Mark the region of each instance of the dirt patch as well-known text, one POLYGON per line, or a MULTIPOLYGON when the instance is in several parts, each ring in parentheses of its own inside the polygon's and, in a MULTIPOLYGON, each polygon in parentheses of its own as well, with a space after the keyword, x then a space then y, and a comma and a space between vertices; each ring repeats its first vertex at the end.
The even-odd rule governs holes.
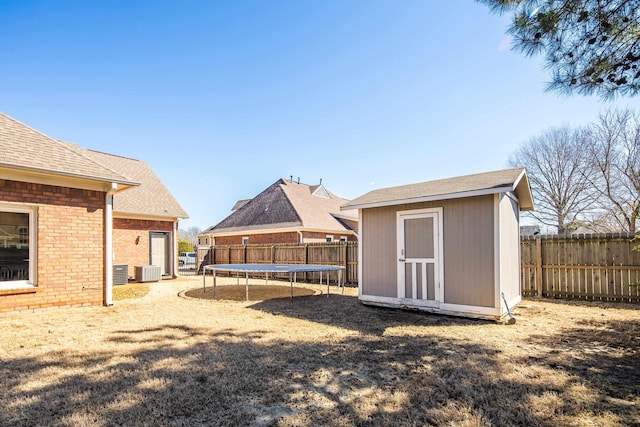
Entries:
MULTIPOLYGON (((283 298, 289 300, 291 293, 291 289, 289 286, 271 285, 248 285, 248 291, 244 285, 228 285, 226 286, 220 286, 216 288, 215 299, 219 300, 236 301, 247 301, 247 296, 249 301, 260 301, 283 298)), ((199 288, 184 292, 185 296, 192 298, 214 300, 214 289, 210 287, 205 289, 199 288)), ((314 295, 317 291, 297 286, 293 288, 293 296, 298 297, 314 295)))
MULTIPOLYGON (((563 426, 593 425, 606 426, 640 425, 640 309, 633 305, 567 304, 560 301, 526 300, 514 311, 518 321, 515 325, 366 306, 357 301, 357 290, 332 288, 327 298, 325 286, 304 284, 316 295, 255 301, 210 301, 176 296, 200 286, 202 278, 145 284, 150 289, 144 297, 118 301, 111 307, 88 307, 0 317, 0 425, 25 426, 187 425, 338 426, 388 425, 401 426, 431 425, 484 426, 494 425, 563 426)), ((263 287, 262 280, 249 283, 263 287)))

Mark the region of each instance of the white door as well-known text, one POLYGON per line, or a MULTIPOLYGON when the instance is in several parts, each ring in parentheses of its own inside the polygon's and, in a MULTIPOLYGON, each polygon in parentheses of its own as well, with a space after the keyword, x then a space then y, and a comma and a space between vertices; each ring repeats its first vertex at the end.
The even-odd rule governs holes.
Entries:
POLYGON ((443 296, 442 283, 442 208, 398 212, 397 216, 398 250, 398 298, 418 301, 422 305, 430 305, 437 306, 443 296))
POLYGON ((170 274, 170 256, 169 235, 166 233, 151 233, 151 248, 150 261, 151 265, 161 266, 162 275, 170 274))

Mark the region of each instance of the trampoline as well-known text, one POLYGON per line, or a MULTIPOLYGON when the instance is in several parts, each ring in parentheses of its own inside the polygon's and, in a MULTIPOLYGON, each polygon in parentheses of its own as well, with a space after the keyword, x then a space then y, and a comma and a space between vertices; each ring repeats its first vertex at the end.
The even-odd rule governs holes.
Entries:
MULTIPOLYGON (((211 270, 213 277, 213 285, 214 299, 216 299, 216 272, 221 271, 228 272, 245 273, 245 291, 246 299, 248 302, 249 276, 250 273, 265 273, 265 283, 268 284, 269 274, 285 273, 289 275, 290 289, 290 299, 293 299, 293 286, 296 281, 297 273, 320 272, 320 284, 322 284, 323 273, 326 272, 327 298, 329 295, 329 272, 334 271, 338 271, 338 284, 342 289, 342 293, 344 293, 344 283, 342 283, 342 272, 346 267, 331 265, 297 264, 213 264, 202 267, 203 282, 203 291, 206 291, 206 272, 211 270)), ((237 276, 239 285, 240 276, 237 276)))

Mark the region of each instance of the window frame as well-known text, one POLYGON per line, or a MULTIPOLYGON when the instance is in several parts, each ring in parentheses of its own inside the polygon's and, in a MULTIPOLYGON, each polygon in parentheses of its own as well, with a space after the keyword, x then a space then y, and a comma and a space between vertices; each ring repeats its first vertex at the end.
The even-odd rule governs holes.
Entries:
POLYGON ((37 276, 36 272, 37 258, 36 260, 38 243, 37 234, 37 217, 38 210, 37 206, 23 205, 17 205, 4 202, 0 202, 0 212, 28 214, 28 231, 27 235, 29 240, 29 259, 28 278, 20 280, 0 281, 0 290, 6 290, 37 287, 37 276))

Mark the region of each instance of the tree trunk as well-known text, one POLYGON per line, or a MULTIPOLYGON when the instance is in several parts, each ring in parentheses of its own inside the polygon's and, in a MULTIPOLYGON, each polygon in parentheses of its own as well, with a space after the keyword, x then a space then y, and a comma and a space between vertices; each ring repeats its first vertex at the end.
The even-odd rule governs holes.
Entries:
POLYGON ((563 235, 566 234, 565 224, 564 223, 565 219, 563 215, 558 215, 557 224, 557 232, 559 235, 563 235))

